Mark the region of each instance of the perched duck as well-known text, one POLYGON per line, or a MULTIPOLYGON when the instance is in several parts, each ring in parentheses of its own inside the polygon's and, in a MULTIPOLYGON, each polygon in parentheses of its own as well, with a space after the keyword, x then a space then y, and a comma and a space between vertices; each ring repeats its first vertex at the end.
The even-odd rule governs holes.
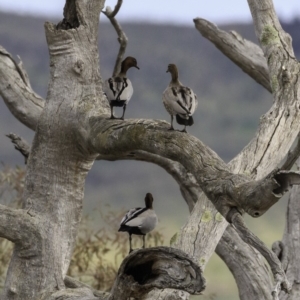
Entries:
POLYGON ((111 110, 111 115, 110 119, 120 119, 124 120, 124 118, 126 107, 133 93, 133 89, 131 81, 125 76, 129 68, 134 67, 138 69, 137 60, 133 57, 128 56, 122 61, 120 73, 115 76, 108 79, 104 82, 104 92, 109 102, 111 110), (123 107, 123 113, 121 118, 116 118, 113 113, 113 107, 123 107))
POLYGON ((176 120, 178 124, 185 126, 182 132, 186 132, 186 126, 191 126, 194 122, 192 116, 197 107, 198 103, 196 94, 188 87, 183 86, 183 84, 179 81, 178 76, 178 70, 176 64, 169 64, 168 67, 167 72, 170 72, 172 79, 165 91, 163 93, 163 103, 167 111, 171 116, 171 126, 168 130, 174 130, 173 123, 173 118, 175 114, 176 120))
POLYGON ((134 208, 129 210, 126 214, 121 221, 119 231, 128 232, 129 234, 129 238, 130 248, 129 253, 132 252, 132 239, 131 234, 139 235, 143 235, 143 248, 145 248, 145 235, 154 229, 157 223, 157 217, 155 212, 153 209, 153 197, 151 193, 147 193, 145 197, 145 208, 134 208))

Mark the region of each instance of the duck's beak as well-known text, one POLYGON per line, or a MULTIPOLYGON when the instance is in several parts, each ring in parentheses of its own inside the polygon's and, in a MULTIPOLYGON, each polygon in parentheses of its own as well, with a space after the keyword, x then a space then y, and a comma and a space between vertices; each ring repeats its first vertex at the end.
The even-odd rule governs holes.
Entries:
POLYGON ((167 69, 166 73, 170 72, 169 71, 169 69, 167 69))
POLYGON ((137 65, 133 66, 138 69, 140 69, 137 65))

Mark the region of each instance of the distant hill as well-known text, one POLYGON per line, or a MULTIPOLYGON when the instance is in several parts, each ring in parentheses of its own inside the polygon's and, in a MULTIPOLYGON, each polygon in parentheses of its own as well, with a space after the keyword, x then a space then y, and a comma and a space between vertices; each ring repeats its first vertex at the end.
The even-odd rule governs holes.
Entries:
MULTIPOLYGON (((192 128, 188 128, 189 132, 196 136, 218 153, 227 162, 238 153, 252 138, 259 123, 259 117, 267 111, 272 102, 271 95, 245 74, 228 59, 221 54, 212 44, 203 38, 195 28, 191 27, 137 23, 125 23, 121 24, 129 39, 127 54, 137 58, 140 70, 130 70, 129 74, 134 86, 134 94, 126 112, 126 118, 152 118, 169 120, 169 116, 164 109, 161 100, 161 95, 170 80, 170 75, 166 73, 167 65, 172 62, 178 64, 181 81, 192 88, 198 96, 199 106, 194 116, 195 124, 192 128)), ((155 198, 155 205, 159 214, 160 224, 169 239, 185 220, 188 213, 176 183, 161 169, 153 164, 137 162, 102 162, 97 162, 87 177, 85 210, 90 213, 102 203, 109 203, 113 209, 118 209, 141 205, 146 192, 151 191, 155 198)), ((31 80, 34 90, 44 97, 46 96, 49 67, 49 60, 43 25, 46 20, 41 18, 0 13, 0 44, 16 57, 20 55, 31 80)), ((4 135, 9 132, 17 133, 30 141, 34 135, 31 131, 15 120, 2 101, 0 101, 0 162, 23 165, 23 159, 4 135)), ((101 74, 104 79, 111 75, 118 47, 117 36, 109 23, 102 21, 106 19, 102 15, 99 36, 101 74)), ((228 30, 232 29, 249 39, 255 41, 254 31, 251 24, 231 24, 222 27, 228 30)), ((284 28, 293 36, 296 55, 300 53, 299 19, 289 24, 283 24, 284 28)), ((278 209, 272 210, 272 218, 268 214, 259 220, 266 230, 273 226, 269 219, 283 220, 284 211, 278 209)), ((284 224, 271 235, 267 243, 280 236, 284 224)), ((231 295, 228 299, 234 300, 231 295)), ((55 22, 59 20, 49 20, 55 22)))

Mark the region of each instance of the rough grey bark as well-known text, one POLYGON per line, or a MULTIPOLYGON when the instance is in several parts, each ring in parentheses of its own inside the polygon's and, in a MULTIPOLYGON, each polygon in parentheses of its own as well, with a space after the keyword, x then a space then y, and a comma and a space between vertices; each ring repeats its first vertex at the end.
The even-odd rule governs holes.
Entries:
MULTIPOLYGON (((257 33, 265 45, 263 49, 269 64, 271 84, 275 96, 273 108, 262 119, 257 135, 235 160, 227 166, 213 151, 191 136, 167 132, 168 124, 160 121, 140 120, 114 121, 106 119, 109 115, 107 100, 102 95, 96 39, 98 26, 98 17, 103 5, 103 1, 89 0, 81 1, 67 0, 64 12, 65 19, 56 26, 48 23, 45 26, 50 55, 51 74, 47 99, 45 104, 41 101, 35 103, 36 98, 11 59, 7 54, 0 56, 2 72, 11 76, 0 82, 1 94, 14 115, 30 128, 37 129, 28 163, 24 202, 24 208, 38 224, 42 242, 37 243, 38 255, 34 258, 23 259, 18 256, 20 249, 15 248, 8 274, 4 295, 5 299, 94 299, 93 291, 84 287, 73 290, 64 290, 64 279, 69 263, 80 217, 85 177, 96 158, 108 159, 133 158, 142 154, 150 161, 162 159, 168 162, 170 173, 182 168, 192 179, 181 184, 182 195, 189 195, 190 209, 195 198, 193 194, 201 188, 212 202, 204 196, 195 205, 191 217, 175 241, 175 245, 186 252, 204 266, 208 260, 227 225, 223 218, 233 206, 252 214, 258 212, 263 213, 267 207, 261 208, 270 198, 262 198, 259 207, 254 207, 250 201, 267 192, 275 202, 272 192, 277 183, 267 177, 280 163, 289 151, 293 142, 299 131, 298 110, 294 108, 297 101, 297 65, 290 56, 280 55, 289 45, 280 46, 282 41, 274 33, 273 26, 267 24, 265 28, 258 24, 257 33), (261 183, 269 182, 268 189, 261 190, 261 183), (15 281, 15 273, 21 274, 22 280, 15 281), (24 118, 23 108, 33 107, 27 113, 24 118), (10 86, 14 79, 20 77, 18 84, 10 86), (190 188, 195 183, 195 191, 190 193, 190 188), (170 167, 170 161, 177 161, 174 165, 170 167), (282 59, 284 66, 279 64, 278 59, 282 59), (182 157, 178 158, 178 152, 183 153, 182 157), (145 137, 151 140, 145 143, 145 137), (33 282, 32 278, 39 278, 33 282)), ((157 295, 166 299, 187 299, 187 295, 181 292, 171 290, 155 291, 151 292, 153 300, 157 295)), ((251 2, 254 20, 260 22, 264 18, 260 15, 266 7, 261 9, 251 2)))
POLYGON ((258 270, 259 275, 262 268, 264 271, 263 275, 269 274, 269 270, 263 260, 256 258, 261 256, 254 248, 250 247, 245 242, 241 241, 239 236, 235 229, 231 226, 228 226, 221 239, 216 249, 216 253, 220 256, 229 268, 233 275, 238 285, 239 295, 240 299, 246 299, 250 300, 257 299, 271 299, 270 290, 270 286, 272 286, 272 281, 270 276, 253 276, 253 270, 258 270), (241 260, 243 263, 241 266, 241 260))
MULTIPOLYGON (((284 53, 288 52, 293 53, 290 44, 290 38, 283 33, 275 14, 271 1, 261 1, 257 3, 254 1, 248 1, 252 8, 253 17, 256 25, 258 37, 262 37, 263 48, 269 64, 273 68, 270 73, 270 82, 273 88, 280 91, 280 94, 285 92, 290 95, 300 88, 297 80, 297 74, 298 64, 292 56, 288 60, 291 65, 291 70, 285 66, 285 59, 280 59, 285 57, 284 53), (277 74, 274 68, 276 59, 275 56, 272 57, 274 61, 269 60, 270 52, 265 51, 271 49, 278 55, 277 60, 277 74), (266 20, 268 24, 263 28, 258 24, 266 20), (285 36, 288 43, 285 42, 278 38, 281 35, 285 36), (281 44, 283 46, 278 45, 279 51, 276 47, 272 47, 273 42, 281 44), (273 18, 277 28, 273 28, 273 18)), ((247 271, 247 262, 253 260, 251 248, 248 248, 248 251, 244 250, 244 255, 235 257, 238 263, 232 266, 232 260, 228 259, 225 261, 230 268, 235 270, 234 274, 239 272, 239 276, 236 276, 236 281, 238 285, 241 299, 254 299, 257 288, 255 281, 261 287, 265 287, 262 278, 268 278, 268 273, 264 272, 263 268, 259 267, 259 259, 256 263, 255 273, 247 271), (240 275, 245 272, 248 279, 248 289, 252 286, 250 294, 243 293, 246 287, 240 275)), ((237 41, 228 34, 226 35, 215 26, 209 24, 207 30, 205 27, 206 21, 201 20, 201 28, 197 26, 204 36, 210 34, 209 38, 215 43, 220 43, 216 46, 226 55, 228 55, 228 48, 233 47, 239 49, 243 49, 243 53, 237 54, 237 56, 241 61, 238 65, 249 63, 248 67, 241 67, 245 70, 250 70, 255 79, 269 90, 269 88, 265 86, 264 77, 255 75, 255 70, 251 71, 251 62, 253 54, 251 51, 252 46, 248 47, 242 38, 236 35, 237 41), (241 48, 240 41, 246 48, 241 48)), ((290 151, 284 163, 281 164, 282 168, 289 169, 293 164, 299 155, 299 141, 293 150, 290 151)), ((291 106, 291 108, 286 110, 285 113, 288 117, 290 109, 294 110, 298 110, 297 103, 298 103, 297 92, 295 92, 294 102, 291 106)), ((226 250, 226 245, 222 239, 217 249, 217 253, 222 253, 220 249, 226 250)), ((232 242, 238 248, 242 247, 242 242, 236 239, 232 242)), ((249 146, 249 152, 243 152, 245 160, 251 151, 249 146)), ((234 160, 244 161, 242 154, 234 160)), ((276 94, 275 101, 281 102, 280 97, 276 94)), ((264 299, 270 299, 265 294, 264 299)), ((290 99, 292 98, 289 96, 284 100, 290 99)), ((269 114, 273 114, 273 109, 269 114)), ((258 68, 262 65, 260 62, 258 68)), ((230 257, 230 253, 226 254, 230 257)), ((294 293, 294 288, 292 294, 294 293)))
POLYGON ((262 49, 257 45, 245 39, 238 33, 234 31, 228 32, 221 30, 214 24, 206 20, 200 18, 196 18, 194 22, 197 29, 202 35, 204 37, 211 41, 214 45, 237 65, 246 73, 250 76, 256 81, 263 86, 270 92, 272 92, 270 84, 268 68, 262 49))
POLYGON ((26 79, 26 75, 11 56, 4 48, 0 46, 0 94, 3 99, 10 110, 15 117, 26 126, 34 130, 35 130, 37 123, 39 117, 41 113, 44 106, 44 102, 42 98, 35 93, 31 88, 26 79))
POLYGON ((25 160, 25 164, 27 164, 27 162, 30 152, 30 147, 28 143, 22 138, 15 134, 11 133, 9 134, 6 135, 6 136, 11 139, 12 143, 13 143, 16 150, 20 151, 22 155, 23 155, 25 160))
MULTIPOLYGON (((299 188, 293 188, 293 189, 289 197, 286 218, 286 222, 285 231, 283 236, 282 241, 274 243, 272 247, 273 250, 279 258, 287 275, 288 279, 292 285, 292 290, 291 294, 287 294, 282 292, 280 295, 280 300, 295 300, 300 298, 300 260, 299 256, 300 246, 300 232, 299 228, 300 218, 299 193, 300 192, 299 188)), ((299 170, 299 164, 298 167, 299 170)))
POLYGON ((154 288, 162 289, 167 286, 179 290, 184 290, 192 294, 199 294, 205 287, 205 280, 202 275, 202 271, 198 265, 183 252, 175 248, 157 247, 158 248, 146 249, 140 249, 129 255, 125 258, 120 267, 117 278, 112 288, 110 300, 126 299, 132 297, 140 299, 154 288))

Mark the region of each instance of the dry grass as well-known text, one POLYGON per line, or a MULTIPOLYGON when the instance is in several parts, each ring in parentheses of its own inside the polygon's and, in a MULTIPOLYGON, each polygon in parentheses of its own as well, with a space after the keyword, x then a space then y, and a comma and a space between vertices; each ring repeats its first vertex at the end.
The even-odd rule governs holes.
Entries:
MULTIPOLYGON (((68 272, 68 275, 73 277, 89 285, 98 290, 109 290, 111 287, 116 276, 120 263, 128 253, 129 248, 128 235, 124 233, 117 232, 120 221, 125 212, 118 212, 111 210, 109 206, 106 206, 105 212, 99 210, 99 215, 97 218, 97 223, 103 225, 101 229, 93 229, 92 225, 95 221, 86 216, 83 217, 79 231, 75 248, 68 272)), ((25 169, 4 167, 0 174, 0 197, 1 203, 12 207, 21 208, 21 202, 24 187, 25 169)), ((5 278, 13 247, 13 244, 5 239, 0 238, 0 291, 3 287, 5 278)), ((163 244, 164 238, 158 231, 154 231, 146 236, 146 243, 148 247, 153 246, 158 246, 163 244)), ((133 237, 133 247, 138 248, 141 243, 140 237, 133 237)))

